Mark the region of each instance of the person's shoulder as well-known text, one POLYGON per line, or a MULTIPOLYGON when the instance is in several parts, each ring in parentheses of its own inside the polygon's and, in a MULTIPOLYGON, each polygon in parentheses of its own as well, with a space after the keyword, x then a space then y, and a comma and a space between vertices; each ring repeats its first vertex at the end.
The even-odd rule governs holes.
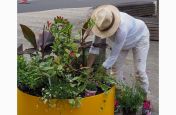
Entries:
POLYGON ((121 18, 125 18, 134 17, 129 14, 125 12, 120 12, 120 16, 121 18))
POLYGON ((129 29, 129 25, 135 21, 135 18, 132 16, 124 12, 120 12, 120 23, 119 28, 121 28, 123 30, 128 30, 129 29))

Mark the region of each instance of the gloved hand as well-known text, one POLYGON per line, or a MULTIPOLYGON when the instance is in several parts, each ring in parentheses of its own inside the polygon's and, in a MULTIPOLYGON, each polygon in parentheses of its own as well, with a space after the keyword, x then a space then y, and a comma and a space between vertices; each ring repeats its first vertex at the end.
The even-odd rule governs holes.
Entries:
POLYGON ((109 74, 110 74, 110 70, 112 69, 108 69, 102 65, 102 67, 104 70, 105 71, 109 74))

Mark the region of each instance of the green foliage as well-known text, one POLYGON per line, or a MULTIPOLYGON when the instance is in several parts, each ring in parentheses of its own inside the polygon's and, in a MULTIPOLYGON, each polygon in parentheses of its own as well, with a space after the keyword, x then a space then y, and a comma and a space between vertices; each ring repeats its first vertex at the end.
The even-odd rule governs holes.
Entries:
POLYGON ((81 97, 77 97, 74 99, 69 99, 69 103, 73 109, 74 108, 76 107, 79 108, 81 104, 81 97))
POLYGON ((131 87, 124 83, 118 83, 118 87, 116 95, 116 99, 120 102, 119 103, 120 108, 121 108, 128 111, 134 111, 134 112, 138 111, 139 107, 143 105, 142 104, 144 100, 145 94, 143 90, 140 86, 136 85, 132 87, 131 87))
POLYGON ((54 19, 54 23, 50 26, 49 30, 53 36, 54 36, 55 40, 53 44, 52 49, 55 54, 55 55, 59 56, 59 63, 63 63, 68 65, 73 61, 76 61, 74 60, 80 56, 80 54, 78 52, 78 44, 77 44, 73 41, 75 40, 71 35, 72 29, 72 25, 66 20, 61 17, 58 17, 54 19))
POLYGON ((88 28, 92 28, 95 24, 94 20, 90 19, 88 21, 88 28))
POLYGON ((116 83, 115 79, 111 78, 113 77, 109 75, 103 67, 104 66, 99 66, 97 69, 97 71, 95 71, 95 76, 94 77, 97 82, 101 88, 101 89, 105 91, 110 90, 108 89, 112 87, 111 86, 116 84, 116 83))
POLYGON ((97 90, 97 86, 96 83, 92 82, 89 81, 87 84, 86 88, 87 90, 96 91, 97 90))
POLYGON ((17 69, 18 83, 23 83, 21 84, 25 85, 31 89, 36 89, 42 86, 43 86, 43 85, 45 81, 45 77, 43 77, 39 67, 39 62, 40 60, 38 56, 35 57, 31 57, 33 58, 28 62, 24 60, 26 59, 22 56, 18 56, 17 61, 17 69))
MULTIPOLYGON (((91 29, 95 24, 95 23, 92 19, 88 19, 84 24, 82 30, 81 29, 82 39, 86 40, 85 39, 87 38, 84 38, 85 33, 87 30, 91 30, 91 29)), ((83 42, 83 41, 82 40, 82 42, 83 42)))
POLYGON ((67 21, 63 21, 65 20, 61 17, 59 18, 58 16, 56 19, 55 17, 53 24, 50 26, 49 31, 51 32, 55 39, 55 44, 54 42, 53 49, 54 47, 53 51, 56 52, 57 55, 63 54, 63 52, 59 53, 61 52, 59 52, 60 48, 66 48, 70 46, 67 44, 73 43, 73 39, 71 37, 72 25, 67 21), (57 46, 58 45, 60 46, 57 46))
POLYGON ((77 90, 79 90, 75 88, 77 87, 71 87, 70 85, 63 82, 60 82, 60 83, 52 85, 50 87, 43 90, 43 98, 50 99, 59 99, 57 98, 62 99, 73 99, 77 96, 78 96, 77 90))

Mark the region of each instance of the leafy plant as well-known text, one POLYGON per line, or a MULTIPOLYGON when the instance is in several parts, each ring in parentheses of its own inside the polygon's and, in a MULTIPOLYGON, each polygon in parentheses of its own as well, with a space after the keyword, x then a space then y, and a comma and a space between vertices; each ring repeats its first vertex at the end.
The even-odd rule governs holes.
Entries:
POLYGON ((46 84, 46 77, 43 76, 40 70, 39 63, 39 57, 36 57, 38 56, 32 58, 30 62, 25 61, 25 58, 22 56, 18 56, 17 61, 17 67, 18 71, 17 74, 18 78, 17 80, 19 88, 26 92, 27 92, 33 95, 40 95, 41 93, 40 88, 44 87, 46 84))
POLYGON ((98 83, 99 87, 102 87, 100 88, 104 91, 110 90, 108 89, 112 87, 111 86, 116 84, 116 82, 105 70, 102 66, 99 66, 96 71, 94 77, 95 77, 95 81, 98 83))
POLYGON ((131 87, 124 83, 120 82, 119 84, 118 82, 118 87, 116 95, 116 99, 118 100, 120 108, 124 110, 124 111, 128 111, 137 112, 139 108, 142 104, 144 100, 145 94, 142 88, 137 85, 136 85, 132 87, 131 87))

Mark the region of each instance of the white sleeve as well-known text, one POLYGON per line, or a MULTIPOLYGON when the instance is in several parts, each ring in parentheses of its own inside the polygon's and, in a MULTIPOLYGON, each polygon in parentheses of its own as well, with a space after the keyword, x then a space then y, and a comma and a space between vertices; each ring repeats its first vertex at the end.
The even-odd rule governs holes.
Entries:
POLYGON ((93 54, 97 54, 98 55, 99 54, 99 50, 101 50, 97 47, 95 47, 94 48, 93 43, 100 43, 101 39, 96 36, 95 37, 94 41, 93 41, 91 46, 89 50, 89 53, 93 54))
POLYGON ((107 68, 105 69, 110 69, 116 61, 124 44, 126 40, 127 33, 124 31, 120 30, 120 27, 119 29, 116 33, 114 44, 113 44, 111 53, 109 57, 107 58, 103 64, 103 67, 107 68))

